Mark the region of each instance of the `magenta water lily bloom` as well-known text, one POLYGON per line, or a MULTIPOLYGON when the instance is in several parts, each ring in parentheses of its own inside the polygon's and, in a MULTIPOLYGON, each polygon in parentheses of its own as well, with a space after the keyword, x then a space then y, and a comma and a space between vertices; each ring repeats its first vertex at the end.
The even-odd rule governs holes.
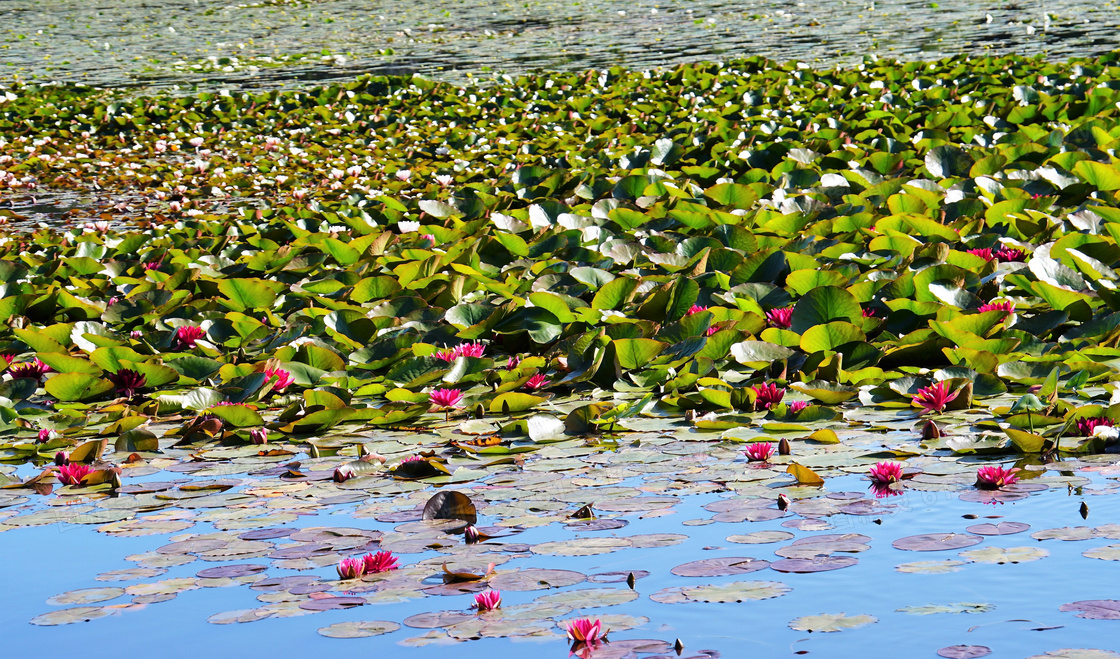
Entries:
POLYGON ((1021 250, 1013 248, 1005 248, 1007 247, 998 249, 995 253, 995 257, 1001 262, 1014 262, 1023 261, 1025 257, 1025 253, 1021 250))
POLYGON ((977 473, 976 487, 983 489, 998 489, 1003 486, 1014 484, 1019 480, 1016 474, 1020 470, 1017 468, 1006 469, 997 465, 981 467, 977 473))
POLYGON ((256 428, 249 431, 251 443, 257 445, 263 445, 267 443, 268 439, 268 430, 264 428, 256 428))
POLYGON ((754 411, 768 410, 772 409, 774 405, 780 403, 785 394, 786 390, 771 383, 764 384, 751 386, 756 393, 756 397, 754 407, 754 411))
POLYGON ((59 467, 57 476, 60 482, 67 485, 79 485, 84 477, 93 471, 89 466, 79 463, 70 463, 59 467))
POLYGON ((550 384, 550 380, 543 374, 536 374, 528 379, 524 385, 524 388, 530 391, 533 391, 544 388, 550 384))
POLYGON ((605 636, 609 630, 603 630, 599 619, 592 620, 587 618, 571 620, 567 624, 567 634, 569 639, 575 642, 581 642, 591 645, 599 642, 605 636))
POLYGON ((374 574, 398 569, 398 559, 389 551, 379 551, 375 553, 366 554, 362 558, 365 574, 374 574))
POLYGON ((294 382, 294 376, 287 370, 279 368, 267 368, 263 371, 266 376, 266 381, 277 379, 273 386, 273 391, 281 392, 294 382))
POLYGON ((518 367, 521 361, 520 357, 513 355, 508 358, 506 366, 506 370, 512 370, 518 367))
POLYGON ((777 308, 766 312, 766 316, 771 326, 780 329, 790 329, 792 320, 793 307, 777 308))
POLYGON ((146 376, 136 371, 129 369, 122 369, 116 372, 108 374, 107 379, 114 385, 116 394, 123 397, 130 398, 134 397, 138 390, 146 387, 146 376))
POLYGON ((688 316, 708 310, 708 306, 695 305, 694 303, 690 308, 685 315, 688 316))
POLYGON ((980 306, 977 310, 980 314, 989 311, 1002 311, 1006 314, 1010 314, 1014 312, 1015 308, 1013 303, 1010 301, 1001 301, 984 304, 980 306))
POLYGON ((1080 436, 1085 437, 1092 437, 1096 428, 1101 426, 1110 427, 1114 427, 1114 422, 1110 419, 1106 417, 1085 417, 1077 420, 1077 428, 1080 436))
POLYGON ((767 460, 773 455, 774 449, 773 444, 769 442, 759 442, 748 445, 744 452, 750 461, 758 461, 763 462, 767 460))
POLYGON ((913 400, 925 409, 922 413, 939 412, 943 411, 948 403, 952 401, 957 397, 959 392, 949 390, 947 384, 943 381, 939 381, 929 387, 919 389, 913 400))
POLYGON ((184 325, 176 328, 175 339, 179 344, 188 348, 194 348, 197 341, 206 335, 205 331, 198 326, 184 325))
POLYGON ((474 606, 480 613, 493 610, 500 607, 501 603, 501 596, 500 591, 488 589, 488 590, 476 594, 474 600, 474 606))
POLYGON ((991 261, 995 257, 992 248, 977 248, 967 250, 968 253, 982 258, 986 261, 991 261))
POLYGON ((901 481, 903 472, 903 464, 895 462, 883 461, 872 466, 869 472, 870 477, 875 482, 884 484, 901 481))
POLYGON ((430 403, 439 408, 453 408, 460 407, 463 399, 462 391, 457 389, 434 389, 429 395, 430 403))
POLYGON ((39 380, 48 372, 52 370, 48 365, 36 358, 32 362, 10 365, 7 371, 13 378, 27 378, 39 380))
POLYGON ((807 408, 810 404, 806 401, 794 401, 789 404, 789 409, 791 413, 796 414, 807 408))
POLYGON ((347 580, 360 578, 365 572, 365 564, 363 558, 345 558, 339 562, 336 569, 340 579, 347 580))

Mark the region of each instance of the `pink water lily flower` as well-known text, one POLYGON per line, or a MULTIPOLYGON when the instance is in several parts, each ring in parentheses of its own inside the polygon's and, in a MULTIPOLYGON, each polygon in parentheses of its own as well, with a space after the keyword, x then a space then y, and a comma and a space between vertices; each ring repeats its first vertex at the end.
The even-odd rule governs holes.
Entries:
POLYGON ((256 428, 250 430, 249 434, 251 443, 257 445, 263 445, 267 443, 268 439, 268 430, 264 428, 256 428))
POLYGON ((1013 302, 1009 301, 999 301, 982 305, 976 309, 980 314, 989 311, 1002 311, 1006 313, 1004 315, 1013 313, 1015 309, 1013 302))
POLYGON ((582 642, 592 646, 597 643, 610 631, 602 629, 601 623, 599 619, 592 620, 587 618, 569 620, 566 627, 568 638, 575 642, 582 642))
POLYGON ((439 408, 453 408, 460 407, 463 399, 462 391, 457 389, 443 389, 437 388, 430 392, 429 397, 431 403, 439 408))
POLYGON ((1096 428, 1102 426, 1113 427, 1114 423, 1110 418, 1104 417, 1085 417, 1077 420, 1077 428, 1081 437, 1092 437, 1096 428))
POLYGON ((118 372, 107 374, 107 379, 114 385, 116 395, 128 398, 133 398, 139 390, 146 386, 146 376, 143 374, 131 369, 120 369, 118 372))
POLYGON ((774 448, 771 442, 758 442, 748 445, 744 452, 750 461, 766 462, 773 454, 774 448))
POLYGON ((11 365, 7 371, 14 378, 27 378, 39 380, 48 372, 53 370, 46 364, 37 358, 30 362, 11 365))
POLYGON ((67 485, 80 485, 83 478, 93 471, 89 466, 79 463, 70 463, 59 467, 57 476, 60 482, 67 485))
POLYGON ((196 342, 207 334, 199 326, 184 325, 177 328, 175 334, 175 339, 180 345, 188 348, 192 348, 196 347, 196 342))
POLYGON ((345 558, 339 562, 336 569, 340 579, 347 580, 360 578, 365 572, 365 564, 362 558, 345 558))
POLYGON ((861 312, 862 317, 867 318, 873 318, 877 317, 878 311, 874 308, 869 308, 863 308, 861 312))
POLYGON ((967 253, 983 258, 985 261, 989 261, 993 260, 994 256, 992 248, 978 248, 967 250, 967 253))
POLYGON ((1015 248, 1010 248, 1005 247, 998 249, 995 253, 995 257, 1001 262, 1016 262, 1024 260, 1025 254, 1023 251, 1015 248))
POLYGON ((39 429, 37 435, 37 442, 42 443, 61 436, 57 431, 49 429, 39 429))
POLYGON ((789 409, 791 413, 796 414, 807 408, 810 404, 806 401, 794 401, 789 404, 789 409))
POLYGON ((781 402, 786 390, 771 383, 764 384, 751 386, 756 393, 756 399, 754 405, 754 411, 769 410, 775 405, 781 402))
POLYGON ((474 600, 474 606, 480 613, 493 610, 500 607, 501 603, 501 596, 500 591, 488 589, 488 590, 476 594, 474 600))
POLYGON ((454 362, 458 355, 454 349, 449 348, 441 350, 432 353, 432 356, 436 358, 449 363, 454 362))
POLYGON ((528 379, 524 385, 524 388, 530 391, 535 391, 544 388, 550 384, 550 380, 543 374, 536 374, 528 379))
POLYGON ((521 361, 520 357, 515 355, 509 357, 507 361, 506 368, 508 370, 512 370, 517 368, 521 361))
POLYGON ((373 574, 399 569, 398 560, 390 551, 378 551, 375 555, 373 552, 362 557, 365 574, 373 574))
POLYGON ((981 467, 977 473, 976 487, 983 489, 998 489, 1003 486, 1014 484, 1019 480, 1016 474, 1020 470, 1017 468, 1006 469, 997 465, 981 467))
POLYGON ((694 303, 690 308, 685 315, 690 316, 708 310, 708 306, 695 305, 694 303))
POLYGON ((944 410, 946 405, 957 397, 959 392, 949 390, 945 381, 939 381, 929 387, 919 389, 913 400, 924 408, 923 414, 933 412, 940 412, 944 410))
POLYGON ((263 372, 266 376, 266 382, 275 377, 276 381, 273 385, 272 389, 277 392, 281 392, 294 382, 294 376, 287 370, 279 368, 265 368, 263 372))
POLYGON ((771 326, 780 329, 789 329, 791 326, 793 307, 777 308, 766 312, 766 316, 771 326))
POLYGON ((897 462, 881 461, 871 467, 869 473, 871 479, 878 483, 884 484, 901 481, 903 472, 903 465, 897 462))
POLYGON ((476 342, 474 343, 467 343, 461 344, 455 348, 457 355, 471 357, 483 357, 486 348, 485 344, 476 342))

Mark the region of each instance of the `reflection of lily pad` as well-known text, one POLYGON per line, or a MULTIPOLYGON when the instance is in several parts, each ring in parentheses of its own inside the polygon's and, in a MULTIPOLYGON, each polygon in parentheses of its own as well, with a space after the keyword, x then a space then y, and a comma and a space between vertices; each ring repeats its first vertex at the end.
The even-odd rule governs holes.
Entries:
POLYGON ((396 631, 401 628, 399 624, 386 621, 357 621, 336 623, 319 629, 318 633, 323 636, 342 639, 362 638, 376 636, 396 631))
POLYGON ((812 558, 785 558, 771 563, 770 567, 776 571, 788 573, 810 573, 835 570, 853 566, 858 563, 858 559, 852 557, 830 556, 819 556, 812 558))
POLYGON ((876 617, 864 614, 848 616, 842 612, 838 614, 824 614, 799 617, 789 623, 790 628, 800 631, 827 633, 859 628, 879 621, 876 617))

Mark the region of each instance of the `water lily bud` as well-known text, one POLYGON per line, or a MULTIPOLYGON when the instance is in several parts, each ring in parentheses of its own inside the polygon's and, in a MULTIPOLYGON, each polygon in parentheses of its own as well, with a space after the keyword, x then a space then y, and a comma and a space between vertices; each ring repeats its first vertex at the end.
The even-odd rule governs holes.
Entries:
POLYGON ((779 494, 777 502, 777 506, 779 510, 784 511, 786 510, 790 502, 790 500, 787 495, 783 494, 779 494))
POLYGON ((55 465, 60 466, 65 466, 71 463, 67 454, 60 451, 55 454, 54 461, 55 465))
POLYGON ((264 428, 256 428, 249 431, 251 443, 258 445, 266 444, 268 440, 268 431, 264 428))
POLYGON ((791 455, 791 447, 789 442, 787 438, 782 438, 779 443, 778 448, 778 455, 791 455))
POLYGON ((319 450, 317 446, 313 444, 309 444, 308 454, 310 458, 316 459, 320 458, 320 454, 319 450))
POLYGON ((626 582, 629 588, 633 590, 635 587, 636 580, 635 576, 632 572, 628 574, 626 582))
POLYGON ((942 432, 934 422, 933 420, 927 420, 923 426, 921 432, 923 440, 928 440, 937 439, 943 436, 942 432))
POLYGON ((1083 519, 1087 519, 1088 513, 1089 513, 1089 509, 1086 503, 1082 502, 1079 509, 1080 514, 1083 519))
POLYGON ((485 415, 485 409, 482 404, 478 404, 475 409, 475 419, 483 419, 485 415))
POLYGON ((674 649, 678 655, 683 651, 684 645, 682 641, 677 637, 673 646, 674 649))
POLYGON ((464 536, 466 544, 474 544, 480 541, 480 535, 477 529, 474 525, 468 525, 464 530, 464 536))

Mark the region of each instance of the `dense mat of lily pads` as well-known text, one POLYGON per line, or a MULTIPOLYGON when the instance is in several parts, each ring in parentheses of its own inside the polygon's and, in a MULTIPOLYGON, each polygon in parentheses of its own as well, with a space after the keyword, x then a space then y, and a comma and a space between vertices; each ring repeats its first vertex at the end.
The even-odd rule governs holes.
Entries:
MULTIPOLYGON (((326 627, 325 636, 371 636, 407 626, 435 630, 413 641, 564 633, 584 652, 670 652, 673 639, 625 642, 618 634, 645 621, 623 614, 571 618, 571 610, 637 598, 635 572, 596 576, 610 587, 545 596, 523 609, 501 609, 499 592, 571 586, 589 578, 578 571, 501 566, 513 557, 595 555, 631 547, 669 547, 687 538, 679 533, 579 535, 625 527, 627 514, 663 514, 688 494, 725 493, 707 507, 716 521, 747 525, 735 541, 754 545, 793 539, 787 531, 750 532, 748 523, 781 519, 800 532, 826 528, 831 516, 889 514, 883 500, 909 490, 954 492, 965 502, 1021 502, 1048 488, 1086 485, 1081 469, 1112 475, 1118 436, 1120 332, 1120 163, 1120 56, 1061 64, 1032 59, 963 59, 825 70, 753 59, 645 72, 614 70, 520 78, 495 87, 459 88, 415 78, 372 78, 301 92, 124 99, 89 87, 15 86, 0 111, 0 192, 14 204, 71 190, 106 190, 146 200, 96 217, 74 216, 67 230, 27 226, 15 210, 0 208, 12 229, 1 239, 0 382, 0 524, 5 531, 54 522, 97 524, 108 535, 178 534, 120 576, 143 584, 59 596, 73 607, 35 617, 36 624, 74 623, 113 612, 95 603, 127 595, 148 604, 200 585, 193 579, 154 580, 168 568, 194 561, 270 557, 273 566, 240 564, 203 570, 197 579, 228 579, 277 596, 261 607, 215 616, 211 622, 242 622, 428 595, 478 594, 475 611, 326 627), (398 527, 292 529, 299 510, 358 503, 352 516, 398 527), (522 529, 564 522, 573 537, 532 545, 508 541, 522 529), (870 493, 828 492, 828 478, 868 473, 870 493), (447 555, 410 563, 406 555, 434 549, 447 555), (183 533, 205 518, 215 533, 183 533)), ((831 534, 800 538, 763 558, 681 560, 676 576, 713 577, 764 570, 796 575, 855 566, 868 536, 831 534)), ((1017 562, 1047 555, 1035 547, 967 549, 988 537, 1027 530, 1010 522, 896 539, 900 551, 959 550, 966 562, 1017 562)), ((766 579, 669 588, 650 595, 656 603, 731 602, 778 597, 788 585, 766 579)), ((872 616, 830 614, 793 629, 852 628, 875 622, 872 616)), ((1108 524, 1035 536, 1120 537, 1108 524)), ((1105 617, 1114 600, 1075 603, 1105 617)), ((1116 559, 1111 545, 1088 558, 1116 559)))

